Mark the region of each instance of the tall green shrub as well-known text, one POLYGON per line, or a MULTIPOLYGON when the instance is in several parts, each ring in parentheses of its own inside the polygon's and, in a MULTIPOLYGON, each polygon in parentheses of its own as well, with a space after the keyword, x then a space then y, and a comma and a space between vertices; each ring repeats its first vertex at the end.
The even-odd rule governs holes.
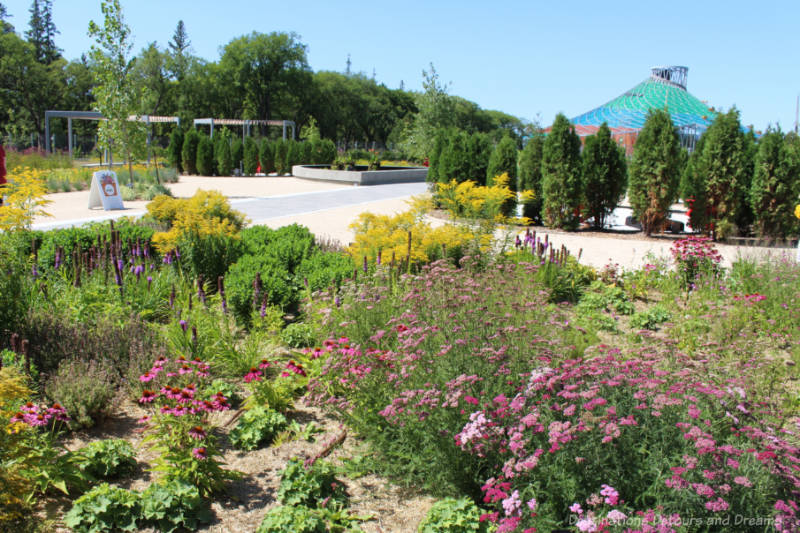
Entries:
POLYGON ((309 141, 305 141, 301 143, 300 155, 297 164, 303 164, 305 165, 313 163, 313 143, 309 141))
POLYGON ((706 190, 706 173, 703 165, 702 156, 707 135, 703 134, 697 142, 694 150, 690 156, 681 176, 679 187, 679 192, 684 204, 688 211, 689 225, 694 230, 705 231, 709 224, 709 214, 706 190))
POLYGON ((179 128, 173 130, 170 136, 170 142, 168 148, 168 161, 171 166, 177 169, 178 173, 182 173, 184 170, 182 163, 182 151, 184 139, 183 131, 179 128))
POLYGON ((313 141, 312 145, 313 161, 314 164, 331 164, 335 159, 337 155, 337 150, 334 142, 329 139, 318 139, 313 141))
POLYGON ((755 159, 758 149, 757 141, 752 127, 744 134, 744 161, 745 171, 743 175, 743 181, 742 185, 739 189, 739 197, 737 201, 737 206, 735 218, 737 227, 740 233, 747 234, 754 221, 754 215, 750 200, 750 194, 755 168, 755 159))
POLYGON ((244 147, 243 143, 240 139, 236 138, 231 144, 230 151, 231 149, 231 154, 232 168, 236 169, 243 168, 239 165, 243 165, 244 155, 244 147))
POLYGON ((651 110, 637 139, 629 169, 629 200, 635 215, 642 225, 644 232, 648 235, 663 228, 670 205, 676 200, 683 157, 677 132, 668 112, 664 110, 651 110))
POLYGON ((542 185, 543 215, 545 226, 575 229, 579 222, 578 210, 583 196, 580 153, 580 140, 569 120, 560 112, 556 117, 550 132, 544 142, 542 152, 542 185))
POLYGON ((289 141, 284 139, 276 142, 274 159, 276 171, 278 175, 283 175, 289 172, 291 170, 287 166, 290 146, 289 141))
POLYGON ((267 175, 276 171, 275 160, 275 143, 267 138, 263 138, 259 150, 259 158, 262 172, 267 175))
POLYGON ((755 219, 755 230, 761 236, 771 238, 784 238, 797 229, 797 219, 793 213, 800 190, 798 178, 800 174, 800 141, 794 133, 785 136, 779 131, 768 131, 760 140, 755 162, 755 171, 751 187, 751 204, 755 219))
POLYGON ((197 161, 197 154, 200 138, 198 131, 194 129, 190 129, 184 136, 184 141, 182 146, 181 155, 182 166, 185 172, 189 174, 198 174, 197 161))
POLYGON ((255 175, 259 162, 259 153, 257 142, 251 137, 247 137, 244 144, 243 153, 243 170, 245 175, 255 175))
MULTIPOLYGON (((518 189, 517 182, 517 166, 518 152, 516 143, 510 136, 505 136, 495 147, 489 159, 486 177, 486 185, 490 186, 494 185, 496 176, 506 173, 509 178, 508 186, 512 192, 516 193, 518 189)), ((513 215, 517 204, 516 195, 503 203, 503 212, 506 216, 513 215)))
POLYGON ((447 130, 440 130, 435 136, 431 152, 428 159, 428 171, 426 179, 429 183, 435 183, 439 181, 439 176, 441 164, 441 159, 446 147, 448 138, 447 130))
POLYGON ((221 139, 216 143, 214 147, 217 164, 217 171, 219 176, 231 176, 233 173, 233 162, 230 142, 228 136, 220 135, 221 139))
POLYGON ((204 176, 210 176, 214 175, 215 168, 214 145, 212 141, 208 136, 202 135, 197 145, 197 154, 196 159, 197 173, 204 176))
POLYGON ((487 174, 489 161, 493 148, 489 135, 481 132, 475 132, 468 137, 467 142, 467 156, 469 163, 468 177, 481 185, 484 178, 487 174))
POLYGON ((480 182, 480 177, 476 177, 470 176, 470 162, 467 150, 468 136, 465 131, 455 130, 450 130, 447 135, 447 142, 439 158, 439 168, 437 177, 439 182, 448 182, 452 180, 459 182, 463 182, 472 179, 480 182))
POLYGON ((528 190, 533 191, 534 197, 523 205, 523 216, 528 218, 537 223, 541 223, 542 218, 542 154, 544 142, 544 136, 538 132, 529 138, 519 155, 518 165, 519 169, 519 184, 520 190, 528 190))
POLYGON ((623 197, 627 186, 627 169, 624 151, 612 138, 607 124, 603 123, 595 135, 587 137, 582 155, 584 192, 586 202, 585 207, 587 214, 592 217, 595 229, 604 227, 606 216, 612 212, 623 197))

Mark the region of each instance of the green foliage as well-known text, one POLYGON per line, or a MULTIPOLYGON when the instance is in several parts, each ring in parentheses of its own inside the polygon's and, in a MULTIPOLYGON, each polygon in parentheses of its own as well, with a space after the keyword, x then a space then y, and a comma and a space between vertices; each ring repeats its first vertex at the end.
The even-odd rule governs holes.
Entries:
POLYGON ((16 330, 18 325, 25 315, 27 311, 26 289, 29 281, 29 269, 26 261, 16 247, 13 241, 14 237, 5 235, 0 238, 0 263, 4 271, 0 279, 0 331, 7 334, 16 330))
POLYGON ((793 214, 800 190, 800 182, 797 178, 800 173, 800 139, 794 134, 784 135, 779 131, 767 131, 759 141, 757 154, 755 160, 755 172, 751 186, 750 195, 751 206, 754 214, 756 232, 761 236, 771 238, 784 238, 798 230, 798 220, 793 214))
POLYGON ((666 220, 669 207, 676 199, 678 189, 682 160, 681 150, 678 135, 668 112, 663 110, 651 110, 635 144, 633 157, 629 167, 629 187, 628 196, 635 216, 640 222, 646 235, 661 230, 666 220))
POLYGON ((603 123, 595 135, 587 137, 582 155, 584 191, 586 202, 586 212, 591 217, 595 228, 603 228, 605 224, 605 219, 616 207, 620 200, 624 197, 627 186, 627 170, 624 150, 613 140, 607 124, 603 123))
POLYGON ((214 144, 214 155, 216 159, 217 167, 217 175, 222 176, 230 176, 233 174, 234 162, 232 155, 230 135, 224 131, 217 139, 214 144))
POLYGON ((550 132, 546 138, 542 150, 542 204, 544 223, 550 227, 573 229, 577 227, 579 220, 577 211, 583 197, 580 154, 581 142, 570 122, 561 112, 556 117, 550 132))
POLYGON ((127 441, 120 439, 107 439, 93 441, 81 448, 79 453, 85 461, 82 465, 84 471, 93 478, 106 480, 127 477, 135 471, 137 465, 133 448, 127 441))
POLYGON ((255 533, 324 533, 328 530, 323 520, 306 507, 293 505, 283 505, 274 507, 267 512, 255 533))
POLYGON ((335 160, 337 153, 335 143, 329 139, 318 139, 313 141, 312 146, 312 160, 313 164, 331 164, 335 160))
POLYGON ((257 169, 259 164, 259 152, 257 143, 253 137, 248 136, 245 140, 243 151, 243 174, 250 176, 255 175, 257 169))
POLYGON ((281 332, 281 340, 290 347, 295 348, 305 348, 313 345, 317 338, 317 334, 315 326, 301 322, 288 324, 281 332))
POLYGON ((518 162, 519 172, 519 186, 520 190, 528 190, 533 191, 533 198, 523 205, 523 216, 528 218, 538 223, 542 222, 542 162, 544 141, 545 137, 541 133, 537 132, 530 137, 520 153, 518 162))
POLYGON ((690 227, 694 230, 704 231, 709 227, 710 219, 706 187, 706 177, 702 158, 707 135, 703 134, 697 142, 694 150, 691 154, 681 175, 679 186, 680 195, 687 209, 688 221, 690 227))
POLYGON ((212 518, 207 501, 203 499, 196 486, 177 480, 173 480, 152 484, 141 493, 141 517, 143 525, 155 527, 157 531, 168 533, 175 531, 195 531, 202 525, 210 522, 212 518))
MULTIPOLYGON (((492 142, 488 134, 478 132, 474 132, 467 138, 467 156, 469 160, 469 178, 479 183, 483 182, 488 173, 489 160, 493 150, 492 142)), ((488 179, 487 179, 485 184, 490 185, 488 179)), ((516 189, 511 185, 512 190, 516 189)), ((513 175, 509 174, 510 178, 513 175)))
POLYGON ((517 181, 517 166, 518 152, 516 142, 510 137, 504 137, 496 146, 492 152, 489 160, 486 177, 486 182, 487 186, 491 186, 495 185, 495 178, 503 174, 507 174, 509 179, 507 185, 515 195, 503 203, 503 214, 506 216, 512 216, 515 212, 517 203, 516 192, 518 190, 517 181))
POLYGON ((336 252, 324 252, 315 250, 304 258, 296 270, 295 285, 302 286, 307 282, 309 291, 313 292, 325 290, 333 286, 338 287, 352 272, 352 260, 344 254, 336 252))
POLYGON ((266 175, 276 171, 275 160, 275 143, 267 138, 263 138, 259 148, 259 158, 262 172, 266 175))
POLYGON ((91 427, 103 417, 109 414, 112 408, 111 400, 115 397, 117 375, 111 363, 105 360, 93 360, 66 359, 58 367, 58 372, 46 383, 46 394, 50 399, 63 405, 75 424, 82 427, 91 427))
MULTIPOLYGON (((465 132, 453 129, 447 131, 446 143, 442 149, 439 156, 437 176, 440 182, 447 182, 454 180, 460 183, 475 178, 469 175, 471 170, 469 156, 467 150, 467 146, 469 135, 465 132)), ((437 143, 434 143, 435 150, 437 143)))
POLYGON ((229 440, 235 448, 250 451, 255 450, 263 445, 271 443, 275 436, 287 427, 287 419, 276 410, 261 406, 255 406, 244 412, 228 435, 229 440))
POLYGON ((244 154, 244 145, 241 139, 237 137, 232 142, 230 146, 232 166, 232 169, 238 169, 243 168, 244 154))
POLYGON ((337 480, 335 468, 324 460, 318 460, 308 467, 304 465, 302 460, 295 457, 289 460, 281 475, 281 479, 278 491, 278 500, 285 505, 305 505, 313 507, 327 498, 334 502, 347 503, 347 496, 342 483, 337 480))
POLYGON ((278 175, 283 175, 289 173, 292 168, 288 166, 289 160, 288 160, 290 144, 288 140, 280 140, 276 142, 274 153, 275 168, 278 175))
POLYGON ((408 140, 408 149, 412 156, 420 160, 431 155, 436 136, 439 131, 456 125, 454 109, 455 101, 448 93, 448 86, 440 82, 438 74, 431 63, 429 71, 423 71, 423 92, 416 96, 416 105, 419 111, 414 117, 408 140))
MULTIPOLYGON (((439 177, 442 155, 444 154, 447 143, 447 130, 439 130, 435 135, 432 147, 429 156, 428 172, 425 180, 430 183, 435 183, 439 181, 439 177)), ((442 181, 449 181, 446 177, 442 181)))
POLYGON ((104 483, 99 485, 77 499, 70 510, 64 517, 64 524, 77 533, 99 533, 109 531, 136 531, 141 508, 138 494, 104 483))
POLYGON ((260 308, 261 301, 254 301, 254 283, 258 273, 262 284, 262 294, 267 296, 269 304, 285 308, 296 302, 296 292, 292 284, 292 277, 286 265, 273 255, 247 255, 241 257, 230 268, 225 278, 226 290, 229 302, 239 324, 249 324, 252 310, 260 308))
POLYGON ((224 235, 200 235, 193 232, 179 238, 178 245, 181 251, 181 260, 183 264, 187 265, 195 278, 201 277, 206 280, 212 281, 225 274, 229 267, 238 260, 241 255, 241 246, 239 240, 232 236, 224 235))
POLYGON ((644 329, 655 330, 662 324, 671 319, 671 313, 663 306, 658 304, 636 313, 631 316, 630 325, 631 329, 640 330, 644 329))
POLYGON ((197 159, 197 153, 201 136, 196 129, 189 129, 185 135, 181 150, 181 165, 185 172, 189 174, 198 174, 197 159))
POLYGON ((447 498, 438 501, 431 507, 425 517, 419 525, 417 531, 421 533, 466 533, 470 532, 481 533, 486 531, 485 523, 480 521, 482 512, 472 501, 466 498, 457 499, 453 498, 447 498))
POLYGON ((199 141, 197 145, 196 165, 197 173, 204 176, 211 176, 215 174, 215 155, 214 151, 215 147, 213 141, 207 135, 200 135, 199 141))
POLYGON ((168 161, 171 166, 177 169, 178 173, 182 173, 184 170, 182 163, 182 153, 184 141, 184 132, 179 128, 175 128, 170 136, 170 142, 167 149, 168 155, 168 161))

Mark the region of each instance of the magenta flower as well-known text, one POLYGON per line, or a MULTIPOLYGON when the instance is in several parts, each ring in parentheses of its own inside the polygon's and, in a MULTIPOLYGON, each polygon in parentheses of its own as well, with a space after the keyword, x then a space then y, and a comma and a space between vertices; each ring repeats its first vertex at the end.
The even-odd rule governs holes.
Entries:
POLYGON ((265 369, 270 367, 271 365, 271 363, 265 359, 262 359, 258 366, 259 369, 265 369))
POLYGON ((143 390, 142 395, 142 396, 138 401, 143 404, 146 403, 150 403, 154 401, 157 396, 157 392, 150 390, 143 390))
POLYGON ((144 374, 140 376, 139 381, 145 383, 143 382, 148 382, 153 380, 156 376, 152 371, 149 371, 144 374))
POLYGON ((253 381, 258 381, 261 379, 262 373, 261 371, 253 367, 251 367, 248 373, 244 377, 244 382, 249 383, 253 381))
POLYGON ((188 432, 191 437, 197 440, 201 440, 206 438, 207 434, 202 426, 194 426, 188 432))
POLYGON ((207 459, 207 451, 205 447, 196 447, 198 448, 193 448, 192 453, 192 454, 195 458, 199 460, 203 460, 207 459))

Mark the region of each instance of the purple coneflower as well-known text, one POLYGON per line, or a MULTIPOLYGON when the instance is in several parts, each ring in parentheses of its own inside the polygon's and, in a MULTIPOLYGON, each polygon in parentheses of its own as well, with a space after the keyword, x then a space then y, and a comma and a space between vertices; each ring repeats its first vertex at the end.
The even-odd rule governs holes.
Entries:
POLYGON ((205 447, 200 447, 196 448, 194 448, 193 447, 192 454, 195 458, 199 460, 203 460, 207 459, 207 451, 205 447))
POLYGON ((259 381, 261 378, 262 372, 254 367, 251 367, 248 373, 244 377, 244 382, 249 383, 253 381, 259 381))
POLYGON ((188 432, 191 437, 197 440, 202 440, 206 438, 207 434, 202 426, 194 426, 188 432))

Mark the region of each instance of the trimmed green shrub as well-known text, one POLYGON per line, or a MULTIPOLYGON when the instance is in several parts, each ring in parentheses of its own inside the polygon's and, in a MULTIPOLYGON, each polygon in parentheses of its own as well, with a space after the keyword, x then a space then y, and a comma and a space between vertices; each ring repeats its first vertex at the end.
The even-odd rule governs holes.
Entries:
POLYGON ((232 155, 230 140, 228 136, 220 135, 220 139, 216 144, 215 142, 214 150, 217 163, 217 174, 221 176, 230 176, 233 174, 234 162, 232 155))
POLYGON ((243 153, 243 174, 250 176, 255 175, 259 162, 258 146, 255 140, 251 137, 247 137, 244 144, 243 153))
POLYGON ((303 259, 296 271, 296 284, 302 286, 307 282, 310 291, 314 292, 328 289, 332 286, 338 287, 342 281, 352 274, 352 259, 343 254, 335 252, 324 252, 316 250, 311 254, 303 259))
POLYGON ((90 361, 75 359, 69 359, 64 361, 59 365, 57 373, 47 382, 45 391, 48 398, 62 405, 72 419, 73 423, 81 427, 91 427, 103 417, 108 415, 113 407, 110 401, 115 397, 117 375, 111 363, 105 360, 90 361))
POLYGON ((294 273, 303 260, 310 256, 314 245, 314 236, 307 227, 296 224, 293 224, 281 227, 274 231, 274 239, 269 248, 269 253, 277 258, 285 265, 289 272, 294 273))
POLYGON ((301 459, 295 457, 291 459, 281 473, 281 479, 278 491, 278 500, 285 505, 305 505, 313 507, 323 500, 329 497, 332 501, 346 504, 348 499, 343 484, 335 478, 335 468, 329 463, 323 460, 318 460, 307 468, 301 459))
POLYGON ((493 150, 490 138, 486 133, 476 132, 468 137, 467 144, 467 155, 469 162, 469 178, 481 184, 488 171, 489 159, 493 150))
POLYGON ((314 164, 331 164, 336 159, 337 153, 336 147, 333 141, 329 139, 317 139, 312 144, 312 159, 314 164))
POLYGON ((272 442, 276 435, 287 427, 287 419, 276 410, 261 406, 257 406, 244 412, 228 435, 231 444, 238 449, 251 451, 272 442))
POLYGON ((230 148, 231 152, 231 157, 232 169, 243 169, 244 153, 244 145, 241 139, 237 138, 232 141, 230 148))
POLYGON ((270 509, 264 517, 255 533, 324 533, 328 530, 323 520, 322 520, 309 509, 302 506, 279 506, 270 509))
POLYGON ((240 237, 244 253, 252 255, 263 252, 272 243, 275 238, 275 231, 267 226, 259 225, 255 225, 243 229, 240 233, 240 237))
POLYGON ((439 182, 448 182, 452 180, 459 182, 470 180, 476 181, 482 185, 484 176, 470 176, 471 162, 467 151, 467 147, 469 136, 466 132, 458 130, 451 130, 448 134, 447 141, 439 157, 437 177, 439 182))
POLYGON ((85 472, 94 478, 106 480, 125 477, 131 475, 136 469, 135 453, 130 443, 122 439, 106 439, 91 442, 79 450, 81 454, 87 461, 81 466, 85 472))
MULTIPOLYGON (((509 178, 508 186, 511 191, 515 193, 518 189, 517 182, 517 162, 518 154, 516 142, 511 137, 505 136, 496 146, 489 159, 488 167, 486 177, 486 185, 490 186, 494 185, 494 178, 506 172, 509 178)), ((516 194, 503 204, 503 214, 507 216, 513 216, 517 205, 516 194)))
POLYGON ((446 498, 435 503, 430 509, 418 527, 418 533, 466 533, 470 532, 481 533, 486 531, 486 522, 480 522, 482 512, 472 501, 466 498, 457 499, 453 498, 446 498))
POLYGON ((198 131, 194 129, 190 129, 184 136, 184 138, 181 150, 181 165, 185 172, 189 174, 198 174, 197 159, 197 153, 201 136, 198 131))
POLYGON ((560 112, 556 117, 550 132, 544 141, 542 152, 542 207, 544 223, 550 227, 574 229, 578 226, 579 220, 578 210, 583 196, 583 189, 581 175, 580 140, 569 120, 560 112))
POLYGON ((184 138, 183 132, 180 128, 176 128, 170 135, 170 142, 167 149, 169 165, 176 168, 179 173, 182 173, 184 169, 182 163, 182 153, 184 138))
POLYGON ((311 164, 313 160, 313 146, 311 142, 306 141, 301 143, 300 148, 300 155, 297 164, 311 164))
POLYGON ((536 133, 529 138, 519 155, 518 165, 519 169, 519 184, 520 190, 531 190, 534 194, 533 198, 523 205, 523 216, 532 220, 536 223, 541 223, 542 219, 542 157, 544 142, 544 136, 540 133, 536 133))
POLYGON ((668 310, 659 304, 637 313, 633 314, 630 321, 630 327, 636 330, 640 330, 644 329, 653 330, 657 329, 662 324, 670 320, 671 316, 668 310))
POLYGON ((260 308, 260 304, 254 301, 254 282, 258 273, 261 280, 263 293, 268 297, 267 304, 276 305, 284 309, 296 303, 296 290, 292 283, 292 277, 285 265, 273 255, 244 255, 234 264, 230 268, 225 278, 225 286, 229 304, 239 323, 245 325, 249 324, 252 310, 260 308))
POLYGON ((196 172, 205 176, 211 176, 215 174, 214 144, 208 136, 202 135, 197 145, 196 172))
POLYGON ((289 161, 288 156, 289 158, 290 142, 287 140, 280 140, 276 142, 274 154, 274 162, 277 174, 282 175, 289 173, 291 169, 287 165, 289 161))
POLYGON ((190 233, 181 237, 178 243, 181 254, 181 262, 189 267, 195 279, 199 276, 213 283, 220 276, 224 275, 230 266, 238 260, 242 254, 242 248, 239 239, 226 235, 198 235, 194 233, 190 233))
POLYGON ((259 148, 259 157, 262 173, 267 175, 276 171, 275 160, 275 143, 267 138, 263 138, 259 148))

